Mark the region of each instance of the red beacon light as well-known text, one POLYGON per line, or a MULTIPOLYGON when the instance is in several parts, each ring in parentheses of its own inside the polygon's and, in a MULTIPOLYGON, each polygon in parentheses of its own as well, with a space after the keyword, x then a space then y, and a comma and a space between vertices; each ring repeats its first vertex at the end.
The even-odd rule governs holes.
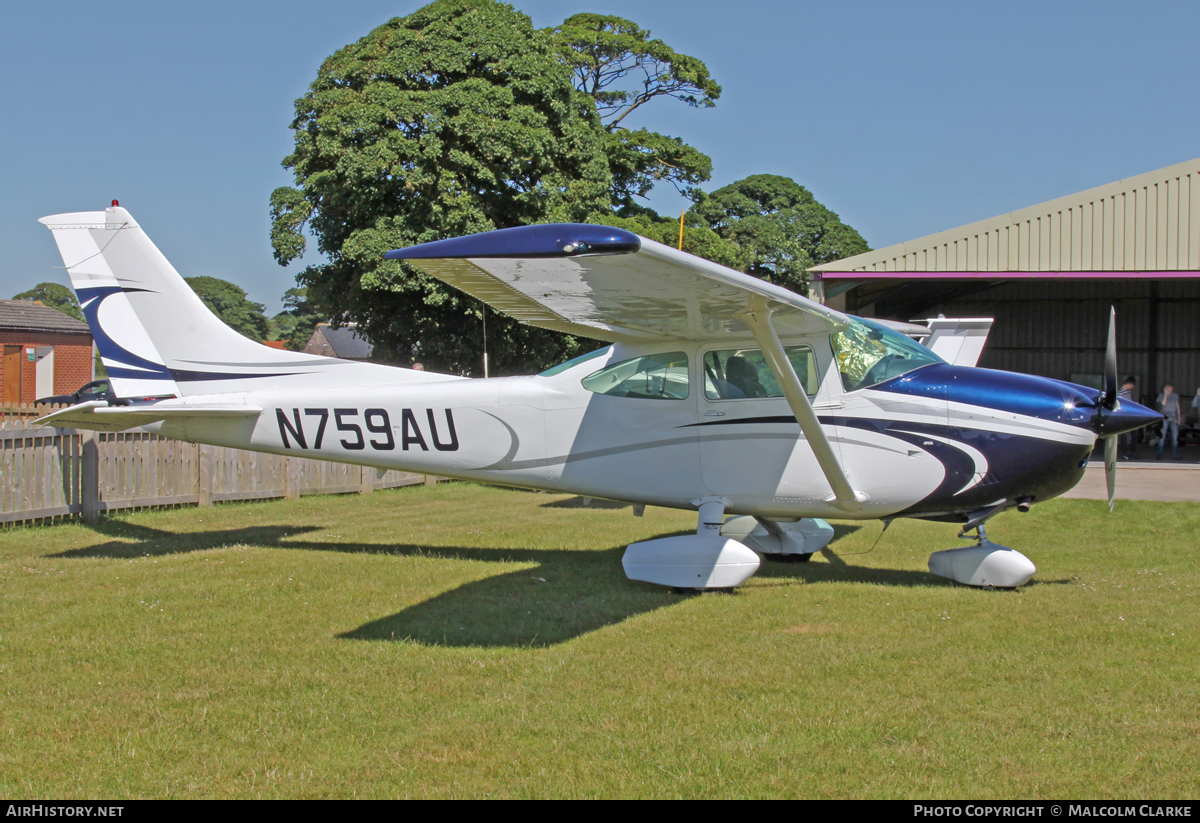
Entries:
POLYGON ((112 201, 112 205, 113 207, 117 207, 120 205, 119 204, 118 200, 114 199, 112 201))

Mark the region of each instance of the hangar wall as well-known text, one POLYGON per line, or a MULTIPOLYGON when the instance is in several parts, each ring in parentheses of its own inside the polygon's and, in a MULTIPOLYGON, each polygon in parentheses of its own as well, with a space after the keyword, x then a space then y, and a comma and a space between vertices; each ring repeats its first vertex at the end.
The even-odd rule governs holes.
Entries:
MULTIPOLYGON (((1008 281, 985 290, 934 305, 924 316, 975 317, 996 318, 979 366, 1070 380, 1072 376, 1102 373, 1110 305, 1117 309, 1118 368, 1122 375, 1137 374, 1139 394, 1146 396, 1165 382, 1173 382, 1181 396, 1191 396, 1200 385, 1200 280, 1036 280, 1008 281)), ((880 316, 888 316, 886 305, 876 305, 880 316)))
POLYGON ((998 216, 809 269, 815 293, 837 308, 865 315, 906 321, 936 315, 996 318, 979 365, 1064 379, 1101 373, 1109 305, 1118 308, 1118 370, 1139 376, 1139 393, 1152 399, 1163 382, 1173 382, 1182 397, 1190 397, 1200 385, 1200 162, 1198 158, 998 216))

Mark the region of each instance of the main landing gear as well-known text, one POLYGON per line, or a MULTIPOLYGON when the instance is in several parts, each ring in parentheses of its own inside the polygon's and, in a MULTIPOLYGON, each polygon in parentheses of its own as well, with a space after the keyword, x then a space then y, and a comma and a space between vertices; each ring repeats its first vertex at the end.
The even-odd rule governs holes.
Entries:
POLYGON ((822 520, 810 519, 788 524, 749 516, 737 516, 724 519, 724 510, 729 502, 726 498, 712 497, 691 501, 699 510, 697 534, 662 538, 629 545, 621 561, 628 578, 684 590, 704 590, 730 588, 740 585, 756 573, 760 564, 760 557, 787 562, 805 562, 833 538, 833 529, 822 520))
POLYGON ((788 522, 782 522, 750 516, 736 516, 726 519, 720 531, 721 535, 738 540, 756 551, 763 559, 773 562, 796 563, 808 562, 814 554, 824 548, 834 537, 834 529, 823 520, 812 518, 788 522))

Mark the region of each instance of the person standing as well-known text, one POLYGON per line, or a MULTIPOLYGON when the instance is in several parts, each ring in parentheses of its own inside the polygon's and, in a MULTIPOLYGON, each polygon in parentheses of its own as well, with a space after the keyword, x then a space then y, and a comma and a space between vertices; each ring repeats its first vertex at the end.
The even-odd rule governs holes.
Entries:
POLYGON ((1165 415, 1166 419, 1162 425, 1162 436, 1157 448, 1157 459, 1162 461, 1167 440, 1171 439, 1172 459, 1181 459, 1178 442, 1179 430, 1182 420, 1181 407, 1178 396, 1174 391, 1173 384, 1167 383, 1158 397, 1157 402, 1160 411, 1165 415))
MULTIPOLYGON (((1137 448, 1138 431, 1134 430, 1120 435, 1119 440, 1121 447, 1121 460, 1136 460, 1140 458, 1137 448)), ((1118 394, 1119 398, 1133 402, 1136 383, 1134 376, 1128 376, 1118 394)))

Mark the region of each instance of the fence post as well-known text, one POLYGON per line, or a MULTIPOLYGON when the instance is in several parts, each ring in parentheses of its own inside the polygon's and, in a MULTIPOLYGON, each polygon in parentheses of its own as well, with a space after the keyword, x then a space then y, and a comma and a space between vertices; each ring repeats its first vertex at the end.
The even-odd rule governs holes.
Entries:
POLYGON ((359 494, 371 494, 374 489, 374 482, 377 470, 372 467, 360 466, 361 478, 359 494))
POLYGON ((426 474, 425 477, 425 486, 434 486, 441 479, 437 476, 426 474))
POLYGON ((212 507, 213 477, 213 461, 212 446, 201 444, 198 448, 198 497, 197 502, 200 507, 212 507))
POLYGON ((81 454, 80 473, 81 512, 84 522, 90 525, 98 524, 100 511, 98 439, 96 431, 79 431, 80 437, 81 454))
POLYGON ((300 495, 300 458, 288 456, 286 459, 285 470, 285 499, 299 499, 300 495))

